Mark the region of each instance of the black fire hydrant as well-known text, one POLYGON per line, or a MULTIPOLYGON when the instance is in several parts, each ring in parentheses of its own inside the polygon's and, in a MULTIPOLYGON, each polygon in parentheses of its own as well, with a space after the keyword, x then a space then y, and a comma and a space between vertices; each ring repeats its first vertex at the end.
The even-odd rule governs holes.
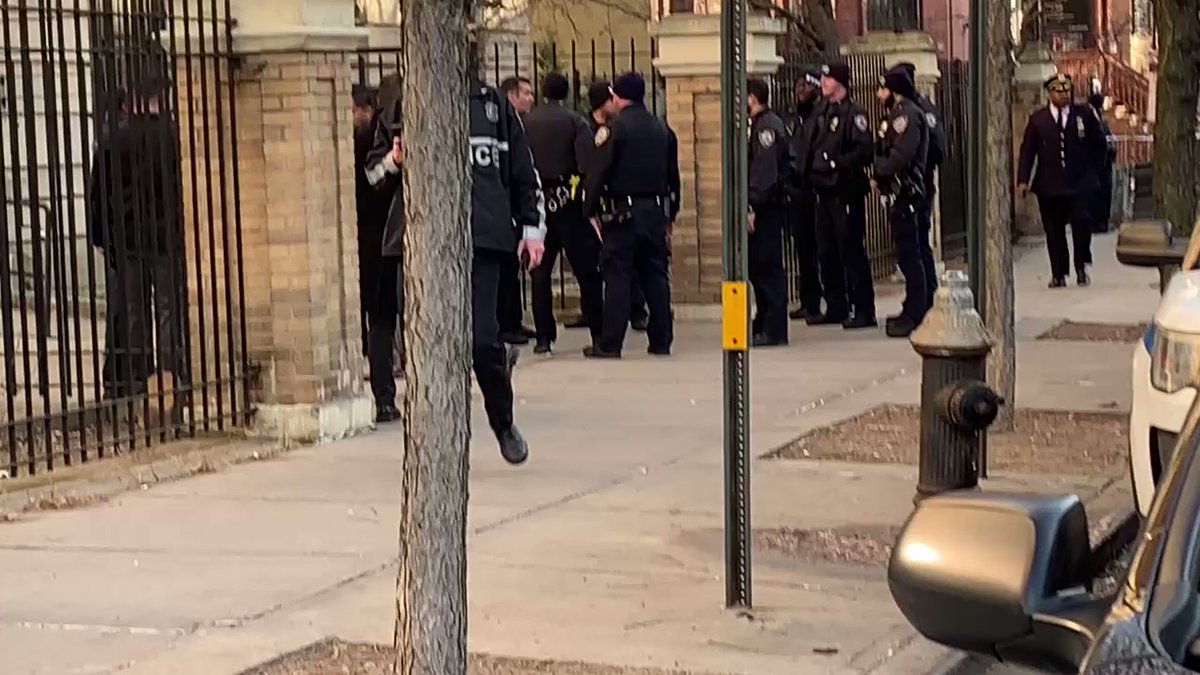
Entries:
POLYGON ((978 485, 986 442, 986 429, 995 419, 1003 402, 1002 398, 986 384, 986 359, 993 344, 974 305, 966 274, 960 271, 947 271, 935 296, 934 304, 919 327, 910 337, 911 344, 922 357, 921 419, 917 500, 951 490, 976 489, 978 485))

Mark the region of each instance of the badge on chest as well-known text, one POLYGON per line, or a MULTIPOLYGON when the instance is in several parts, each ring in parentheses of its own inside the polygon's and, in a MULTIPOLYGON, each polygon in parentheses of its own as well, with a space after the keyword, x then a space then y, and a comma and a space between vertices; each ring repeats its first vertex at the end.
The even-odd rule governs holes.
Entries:
POLYGON ((829 127, 831 132, 835 132, 839 129, 840 118, 835 116, 830 121, 829 127))

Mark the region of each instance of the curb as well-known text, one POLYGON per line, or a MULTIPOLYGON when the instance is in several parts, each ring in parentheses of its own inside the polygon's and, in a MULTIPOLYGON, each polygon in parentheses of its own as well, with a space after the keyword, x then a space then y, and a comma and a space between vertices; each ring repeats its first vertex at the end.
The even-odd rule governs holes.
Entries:
MULTIPOLYGON (((1123 508, 1107 518, 1109 527, 1093 550, 1088 564, 1093 578, 1104 571, 1137 536, 1140 528, 1140 519, 1135 509, 1131 506, 1123 508)), ((944 659, 929 671, 926 675, 980 675, 999 662, 994 659, 959 651, 950 651, 944 659)))

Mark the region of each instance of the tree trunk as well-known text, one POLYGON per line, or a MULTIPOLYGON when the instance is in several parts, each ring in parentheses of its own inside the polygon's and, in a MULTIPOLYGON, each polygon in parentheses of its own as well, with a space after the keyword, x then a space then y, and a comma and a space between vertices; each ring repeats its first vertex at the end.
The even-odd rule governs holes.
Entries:
POLYGON ((394 642, 397 652, 394 672, 400 675, 466 675, 466 529, 470 427, 470 285, 471 231, 469 210, 471 182, 468 164, 468 3, 454 0, 405 0, 402 17, 402 102, 405 158, 404 179, 407 230, 405 238, 405 335, 407 354, 404 408, 404 446, 394 642))
POLYGON ((1196 217, 1197 193, 1195 167, 1200 158, 1195 137, 1197 100, 1200 89, 1200 64, 1195 55, 1200 53, 1200 10, 1197 0, 1158 0, 1154 3, 1159 41, 1153 173, 1153 189, 1156 214, 1171 221, 1177 233, 1190 234, 1196 217))
POLYGON ((984 264, 986 284, 985 323, 995 342, 988 363, 988 381, 1006 401, 992 429, 1000 432, 1012 430, 1015 401, 1016 361, 1012 244, 1013 200, 1012 118, 1011 114, 1013 73, 1011 10, 1008 2, 989 2, 986 8, 986 106, 987 116, 985 142, 981 144, 987 170, 986 201, 981 210, 984 220, 984 264))

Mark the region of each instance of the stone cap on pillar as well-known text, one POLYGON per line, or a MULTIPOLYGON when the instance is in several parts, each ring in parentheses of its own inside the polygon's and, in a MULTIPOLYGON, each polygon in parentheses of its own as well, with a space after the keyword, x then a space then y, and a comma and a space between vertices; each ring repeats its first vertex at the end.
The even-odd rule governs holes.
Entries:
MULTIPOLYGON (((716 76, 721 74, 721 16, 717 14, 672 14, 650 24, 651 34, 658 37, 658 56, 652 63, 664 77, 693 76, 716 76)), ((746 70, 749 75, 761 76, 774 74, 784 61, 777 51, 777 37, 787 32, 783 20, 761 14, 751 13, 746 16, 746 70)))
POLYGON ((343 0, 274 0, 268 3, 257 0, 233 0, 231 8, 236 25, 232 32, 234 51, 240 53, 254 53, 274 51, 304 51, 353 50, 366 45, 370 31, 366 28, 355 25, 354 4, 343 0))
POLYGON ((1033 42, 1022 45, 1014 71, 1014 84, 1034 84, 1040 89, 1045 81, 1057 74, 1057 68, 1055 64, 1053 54, 1045 44, 1038 42, 1033 42))
POLYGON ((919 87, 924 82, 936 82, 941 76, 937 43, 931 35, 919 32, 869 32, 854 39, 840 48, 842 55, 873 54, 884 55, 887 68, 899 63, 906 62, 914 64, 919 87))

